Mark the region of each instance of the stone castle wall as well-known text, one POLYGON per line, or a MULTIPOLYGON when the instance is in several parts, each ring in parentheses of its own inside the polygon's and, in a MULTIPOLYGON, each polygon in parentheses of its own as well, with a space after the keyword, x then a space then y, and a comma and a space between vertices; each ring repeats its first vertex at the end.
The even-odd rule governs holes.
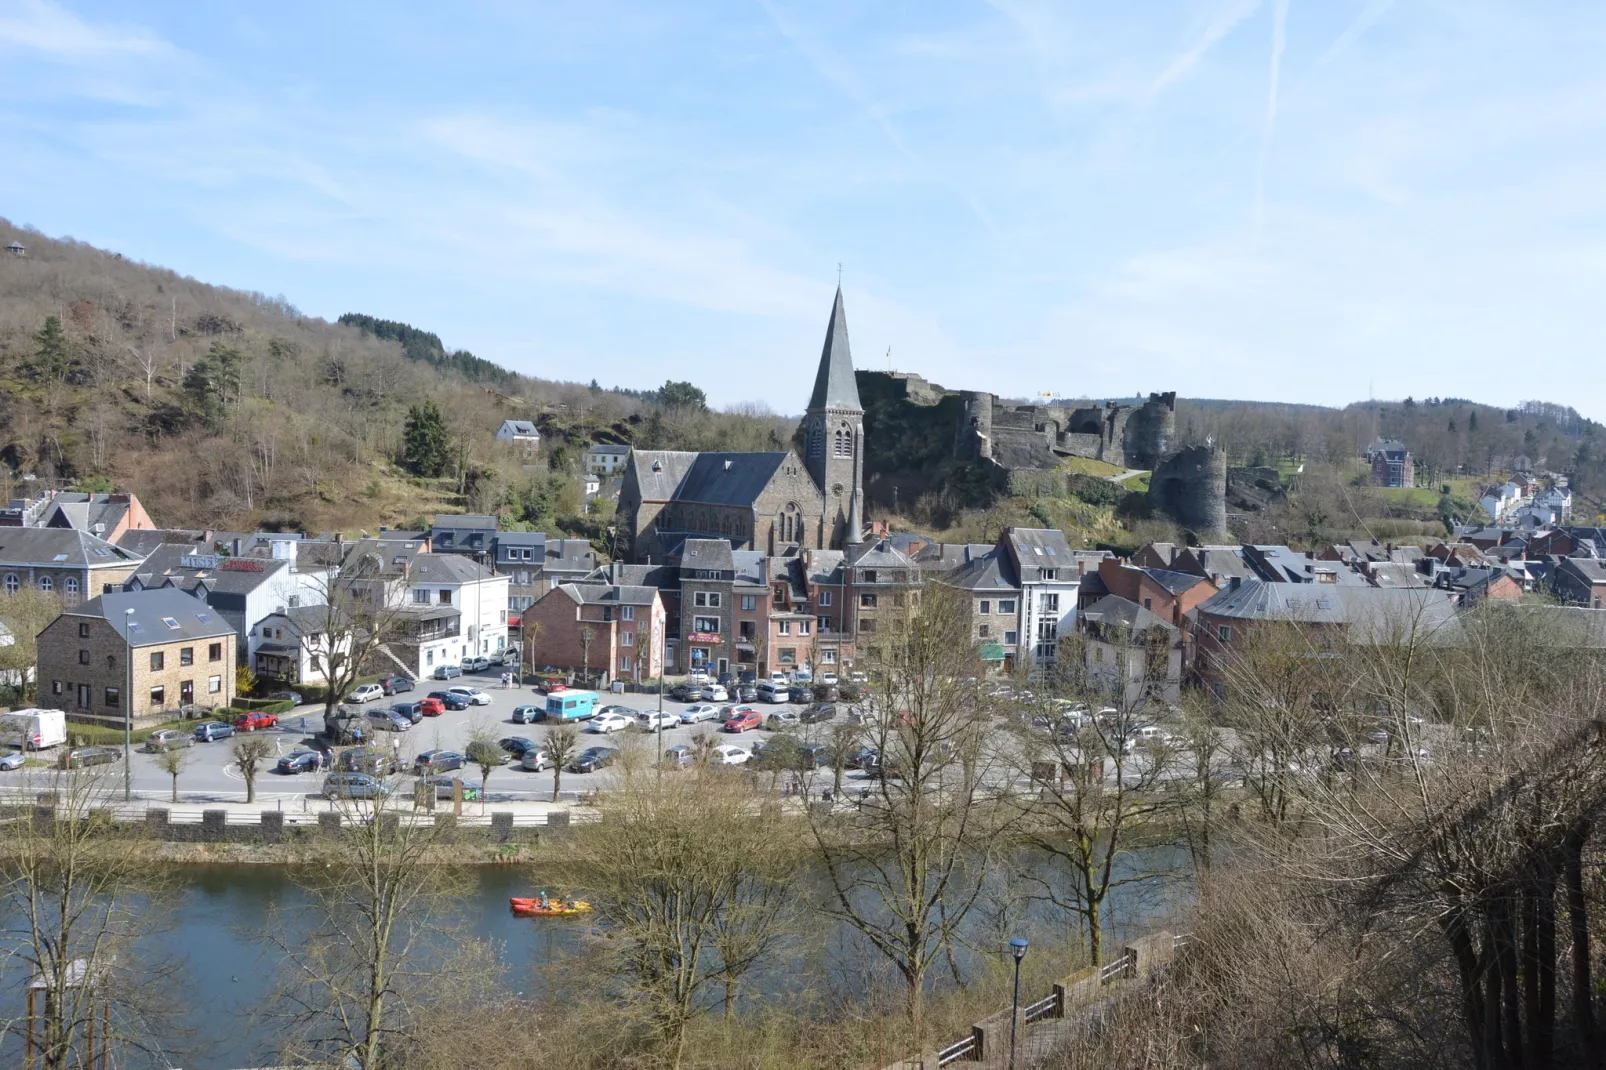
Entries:
POLYGON ((1225 498, 1227 474, 1226 456, 1220 449, 1210 446, 1191 446, 1178 451, 1163 459, 1154 469, 1150 480, 1149 501, 1154 509, 1172 517, 1182 526, 1202 536, 1222 535, 1227 531, 1225 498))

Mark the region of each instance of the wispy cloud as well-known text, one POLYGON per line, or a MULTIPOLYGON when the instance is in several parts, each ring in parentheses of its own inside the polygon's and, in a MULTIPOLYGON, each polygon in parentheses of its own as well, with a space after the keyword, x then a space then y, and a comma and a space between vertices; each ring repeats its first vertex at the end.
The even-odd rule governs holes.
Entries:
POLYGON ((1204 21, 1191 42, 1154 80, 1149 87, 1149 94, 1151 98, 1159 95, 1168 87, 1186 76, 1209 51, 1222 40, 1238 25, 1255 12, 1259 5, 1259 0, 1232 0, 1217 6, 1204 21))
POLYGON ((143 29, 90 25, 69 11, 46 0, 21 0, 9 14, 0 15, 0 48, 23 49, 60 60, 71 61, 94 60, 116 55, 157 56, 171 53, 175 50, 169 43, 143 29))

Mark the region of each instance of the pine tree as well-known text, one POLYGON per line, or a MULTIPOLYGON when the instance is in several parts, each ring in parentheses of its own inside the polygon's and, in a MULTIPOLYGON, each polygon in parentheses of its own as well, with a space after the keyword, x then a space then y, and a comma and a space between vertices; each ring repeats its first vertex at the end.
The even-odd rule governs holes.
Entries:
POLYGON ((49 316, 40 330, 33 336, 36 344, 35 356, 30 369, 35 379, 64 379, 70 369, 71 361, 68 342, 59 317, 49 316))
POLYGON ((404 426, 404 466, 413 473, 428 478, 439 478, 447 469, 451 459, 445 422, 440 410, 432 400, 427 400, 421 404, 411 406, 404 426))
POLYGON ((1467 427, 1469 432, 1476 432, 1478 428, 1478 420, 1476 411, 1473 411, 1468 414, 1467 427))

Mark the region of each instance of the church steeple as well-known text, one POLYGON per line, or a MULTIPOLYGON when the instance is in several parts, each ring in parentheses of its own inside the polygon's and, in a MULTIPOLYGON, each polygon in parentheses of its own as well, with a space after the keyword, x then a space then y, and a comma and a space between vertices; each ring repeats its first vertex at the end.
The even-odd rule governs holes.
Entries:
POLYGON ((805 417, 805 465, 823 494, 826 544, 835 547, 862 541, 863 489, 863 413, 852 362, 841 287, 837 288, 814 386, 805 417))

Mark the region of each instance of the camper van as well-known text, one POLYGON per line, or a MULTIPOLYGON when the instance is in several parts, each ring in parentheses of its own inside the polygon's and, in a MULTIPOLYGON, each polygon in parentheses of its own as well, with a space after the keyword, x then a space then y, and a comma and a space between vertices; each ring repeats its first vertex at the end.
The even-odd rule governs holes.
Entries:
POLYGON ((0 715, 0 743, 6 743, 24 750, 37 750, 65 744, 67 737, 64 711, 32 708, 0 715))
POLYGON ((594 715, 599 696, 596 692, 591 691, 566 689, 548 695, 546 702, 546 723, 570 722, 589 719, 594 715))

